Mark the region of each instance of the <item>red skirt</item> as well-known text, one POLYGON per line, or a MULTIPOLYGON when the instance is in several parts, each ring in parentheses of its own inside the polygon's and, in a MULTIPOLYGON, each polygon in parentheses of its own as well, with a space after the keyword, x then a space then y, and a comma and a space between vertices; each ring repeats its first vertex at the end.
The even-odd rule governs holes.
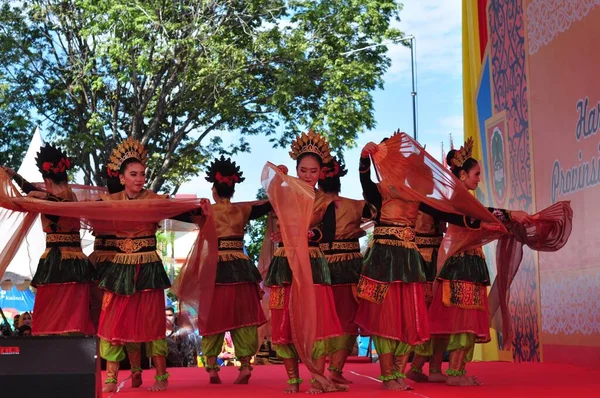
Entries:
MULTIPOLYGON (((315 340, 323 340, 328 338, 340 336, 344 334, 337 315, 335 307, 335 303, 331 286, 327 285, 312 285, 314 286, 317 305, 316 309, 317 325, 315 340)), ((284 286, 284 298, 283 309, 271 309, 272 344, 289 344, 293 343, 290 318, 289 313, 289 300, 291 289, 290 285, 284 286)))
POLYGON ((360 300, 355 322, 359 325, 362 336, 378 336, 403 342, 413 345, 418 345, 430 340, 430 333, 427 308, 424 296, 424 283, 399 283, 391 283, 382 304, 378 304, 365 300, 360 300))
POLYGON ((356 285, 347 284, 343 285, 332 285, 332 289, 336 310, 343 332, 349 335, 358 335, 358 325, 354 322, 358 308, 358 303, 354 291, 356 285))
POLYGON ((99 288, 97 282, 93 282, 91 286, 91 295, 90 316, 91 320, 94 326, 94 330, 97 331, 98 329, 99 321, 101 313, 102 301, 104 290, 99 288))
POLYGON ((440 282, 434 292, 433 299, 429 309, 430 329, 432 335, 446 335, 464 333, 471 333, 475 335, 477 343, 490 342, 490 334, 489 330, 490 326, 487 295, 482 295, 481 309, 469 309, 451 305, 448 306, 443 303, 443 292, 442 285, 440 282))
POLYGON ((231 330, 251 326, 259 326, 267 322, 262 308, 259 287, 256 283, 240 283, 238 284, 215 285, 212 303, 208 319, 208 329, 199 331, 201 335, 212 335, 231 330))
POLYGON ((90 317, 90 295, 91 283, 66 283, 64 284, 51 284, 38 286, 36 294, 32 319, 32 335, 44 335, 74 333, 81 333, 87 335, 93 335, 95 330, 90 317))
POLYGON ((166 327, 164 290, 153 290, 139 291, 130 296, 124 296, 105 291, 103 299, 99 325, 98 336, 114 344, 122 344, 130 342, 148 342, 165 338, 166 327))

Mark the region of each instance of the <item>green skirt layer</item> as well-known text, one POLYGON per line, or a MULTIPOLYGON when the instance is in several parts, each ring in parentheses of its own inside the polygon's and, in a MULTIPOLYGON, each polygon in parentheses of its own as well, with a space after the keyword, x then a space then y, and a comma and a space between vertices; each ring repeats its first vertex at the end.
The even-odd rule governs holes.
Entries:
POLYGON ((375 242, 368 252, 365 258, 361 274, 366 277, 381 282, 402 282, 406 283, 425 282, 426 278, 423 258, 417 249, 408 247, 382 244, 375 242))
POLYGON ((47 250, 39 261, 37 270, 32 280, 31 285, 35 287, 51 284, 78 283, 87 283, 95 280, 95 275, 94 268, 90 262, 80 249, 78 250, 70 247, 62 250, 58 247, 52 247, 47 250))

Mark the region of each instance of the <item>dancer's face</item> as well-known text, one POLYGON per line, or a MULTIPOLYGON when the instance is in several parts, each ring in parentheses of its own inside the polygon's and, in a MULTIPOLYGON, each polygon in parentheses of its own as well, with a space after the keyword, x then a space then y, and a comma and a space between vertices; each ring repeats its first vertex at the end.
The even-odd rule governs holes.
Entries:
POLYGON ((464 175, 465 179, 464 178, 463 182, 466 188, 470 190, 476 190, 477 187, 480 181, 480 177, 481 171, 478 163, 467 172, 462 171, 460 176, 464 175))
POLYGON ((139 193, 143 189, 145 182, 145 167, 140 163, 136 162, 127 165, 123 173, 120 177, 122 183, 125 187, 126 191, 131 194, 135 194, 139 193))
POLYGON ((24 325, 31 326, 32 319, 30 314, 29 313, 25 313, 23 316, 22 314, 21 325, 24 325))
POLYGON ((298 163, 297 168, 297 172, 298 178, 307 183, 312 187, 316 186, 320 176, 321 170, 321 165, 317 159, 313 156, 304 156, 298 163))

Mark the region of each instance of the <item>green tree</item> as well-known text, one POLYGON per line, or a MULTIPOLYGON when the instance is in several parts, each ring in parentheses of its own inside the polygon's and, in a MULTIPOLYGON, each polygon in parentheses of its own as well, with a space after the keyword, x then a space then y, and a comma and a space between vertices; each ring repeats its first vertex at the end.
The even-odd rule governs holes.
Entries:
MULTIPOLYGON (((254 263, 257 264, 259 259, 264 235, 266 231, 267 215, 250 221, 246 229, 247 242, 246 246, 247 254, 254 263)), ((266 192, 264 188, 260 188, 257 193, 256 198, 258 200, 266 200, 267 198, 266 192)))
POLYGON ((353 144, 359 132, 374 127, 372 90, 383 87, 382 77, 390 62, 384 46, 345 55, 348 51, 403 36, 400 31, 390 28, 391 21, 398 17, 401 6, 392 0, 25 0, 19 2, 0 0, 0 83, 20 90, 13 106, 23 112, 23 121, 7 127, 0 133, 7 136, 26 131, 36 115, 53 140, 66 147, 83 173, 85 183, 103 184, 102 170, 112 147, 127 135, 142 141, 152 155, 148 172, 151 190, 173 191, 197 172, 214 153, 224 152, 229 154, 250 150, 243 136, 259 134, 268 135, 274 145, 287 145, 294 133, 309 127, 325 132, 337 151, 353 144), (241 132, 239 142, 225 148, 219 134, 241 132))
POLYGON ((17 88, 5 82, 2 74, 0 72, 0 165, 6 165, 16 170, 20 165, 22 160, 26 153, 31 136, 31 132, 34 126, 26 109, 20 108, 20 104, 24 102, 24 94, 17 88))

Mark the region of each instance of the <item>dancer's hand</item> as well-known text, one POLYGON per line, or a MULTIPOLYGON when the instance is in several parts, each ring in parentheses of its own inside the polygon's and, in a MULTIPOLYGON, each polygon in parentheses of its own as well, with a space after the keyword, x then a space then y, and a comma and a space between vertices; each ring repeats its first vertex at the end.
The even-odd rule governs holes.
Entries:
POLYGON ((275 232, 271 233, 270 239, 274 242, 278 243, 282 241, 282 236, 281 232, 275 232))
POLYGON ((312 239, 315 235, 313 231, 309 229, 307 232, 307 235, 308 239, 312 239))
POLYGON ((361 157, 367 157, 372 155, 377 152, 379 148, 378 145, 373 142, 368 142, 362 150, 361 153, 361 157))
POLYGON ((287 167, 288 166, 282 165, 278 165, 277 167, 283 174, 288 175, 288 171, 289 171, 287 167))
POLYGON ((523 211, 511 211, 510 214, 511 220, 521 224, 525 224, 526 225, 531 223, 532 222, 532 218, 530 215, 523 211))
POLYGON ((28 197, 32 197, 37 199, 41 199, 43 200, 47 199, 48 195, 46 192, 38 191, 32 191, 27 194, 28 197))
POLYGON ((209 200, 205 198, 202 198, 200 201, 200 207, 202 214, 208 214, 209 210, 211 205, 209 200))
POLYGON ((14 177, 14 176, 16 173, 14 170, 6 166, 2 166, 2 168, 7 175, 11 178, 14 177))

